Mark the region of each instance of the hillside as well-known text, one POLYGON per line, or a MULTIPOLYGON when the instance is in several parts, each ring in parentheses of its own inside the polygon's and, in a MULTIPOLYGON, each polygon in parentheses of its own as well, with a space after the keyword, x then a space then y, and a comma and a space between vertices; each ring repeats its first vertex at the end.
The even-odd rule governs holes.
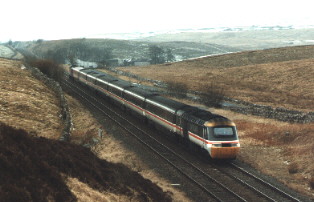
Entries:
POLYGON ((314 83, 314 46, 302 46, 295 47, 271 49, 260 51, 249 51, 224 55, 206 57, 198 59, 160 65, 154 65, 143 67, 122 67, 118 69, 132 73, 147 78, 163 81, 175 81, 179 83, 185 83, 190 90, 201 90, 202 86, 210 84, 214 85, 217 89, 223 89, 226 96, 229 97, 254 103, 272 106, 305 111, 314 111, 314 93, 313 89, 314 83))
POLYGON ((249 50, 264 49, 280 47, 292 46, 305 45, 310 45, 314 43, 314 29, 312 28, 295 29, 287 27, 277 28, 279 27, 253 27, 239 28, 220 28, 220 30, 211 29, 197 30, 183 30, 172 33, 167 33, 157 34, 153 36, 138 39, 138 41, 164 42, 171 41, 183 41, 192 42, 207 43, 211 43, 230 46, 238 49, 245 50, 249 50))
MULTIPOLYGON (((132 201, 171 201, 170 195, 148 179, 144 179, 139 173, 120 163, 112 163, 99 157, 89 149, 81 146, 90 142, 92 138, 98 135, 97 131, 101 126, 78 102, 68 96, 71 114, 73 120, 72 143, 58 141, 63 127, 60 117, 60 105, 56 95, 42 82, 34 78, 29 71, 22 66, 20 62, 0 58, 0 169, 0 177, 1 181, 0 188, 0 201, 112 201, 132 201)), ((115 150, 119 145, 112 140, 115 150)), ((107 136, 103 141, 109 141, 107 136)), ((129 156, 131 152, 125 151, 129 156)), ((114 156, 116 161, 119 156, 114 156)), ((122 147, 119 151, 123 151, 122 147)))
MULTIPOLYGON (((314 46, 301 46, 257 51, 249 51, 224 55, 207 57, 198 59, 160 65, 154 65, 142 67, 121 67, 117 69, 148 78, 165 82, 169 81, 186 84, 190 90, 200 90, 204 84, 212 84, 213 88, 223 89, 226 96, 247 101, 258 104, 304 111, 314 111, 314 93, 313 89, 314 83, 314 46)), ((294 124, 248 115, 244 115, 220 109, 208 108, 212 112, 226 116, 235 121, 238 129, 241 145, 239 159, 251 165, 262 172, 272 176, 292 188, 307 194, 313 198, 314 180, 314 149, 314 124, 294 124)), ((183 100, 190 104, 205 107, 199 103, 183 100)))
POLYGON ((36 136, 40 136, 52 139, 58 139, 60 133, 63 128, 61 120, 59 118, 61 111, 59 105, 59 101, 56 97, 55 93, 50 89, 49 89, 41 82, 32 76, 31 73, 21 68, 21 62, 3 59, 0 59, 0 93, 1 121, 5 124, 19 128, 22 128, 29 133, 36 136))
MULTIPOLYGON (((21 93, 9 101, 1 101, 0 120, 11 126, 26 130, 27 134, 21 131, 17 133, 33 136, 41 136, 45 130, 41 125, 35 125, 30 129, 29 127, 33 117, 42 117, 40 123, 44 125, 48 133, 42 136, 50 138, 48 140, 36 137, 24 140, 32 145, 27 147, 43 147, 35 145, 41 140, 47 150, 38 153, 48 154, 40 156, 44 163, 39 162, 38 167, 50 172, 49 176, 66 191, 62 193, 53 185, 41 177, 40 173, 34 173, 13 190, 11 185, 6 188, 20 193, 26 197, 30 195, 23 188, 37 181, 44 185, 43 189, 60 196, 61 195, 71 198, 75 197, 80 201, 129 200, 139 197, 138 193, 144 189, 140 186, 132 188, 132 195, 121 194, 118 190, 110 189, 110 192, 104 191, 102 176, 85 175, 85 172, 91 171, 85 166, 75 168, 73 177, 67 175, 68 171, 63 171, 68 166, 81 165, 77 158, 84 161, 86 165, 94 165, 96 169, 104 169, 97 166, 106 164, 103 159, 107 160, 108 165, 113 169, 127 171, 119 163, 126 165, 131 173, 135 171, 156 184, 162 188, 162 193, 155 185, 150 184, 151 190, 158 190, 158 197, 167 197, 169 193, 174 201, 189 201, 185 194, 172 186, 170 182, 155 174, 155 167, 149 167, 138 158, 136 154, 125 148, 121 142, 115 140, 114 136, 106 132, 106 127, 110 128, 111 124, 100 125, 96 119, 79 103, 72 96, 67 96, 74 126, 72 133, 72 143, 81 145, 89 142, 90 138, 97 136, 99 127, 104 127, 104 138, 100 145, 92 149, 97 156, 93 156, 87 151, 72 144, 66 146, 53 140, 59 137, 60 131, 51 132, 55 126, 50 120, 59 119, 58 111, 54 108, 59 104, 54 104, 53 96, 48 100, 42 99, 42 102, 36 102, 32 97, 39 98, 52 96, 44 93, 49 92, 44 86, 37 87, 44 84, 34 84, 33 78, 27 71, 22 69, 18 62, 6 60, 1 60, 2 76, 0 89, 6 89, 1 97, 8 99, 17 92, 25 92, 25 99, 18 99, 21 93), (49 149, 58 150, 59 146, 65 155, 59 154, 56 158, 49 149), (54 159, 59 162, 63 162, 67 166, 57 165, 44 159, 54 159), (76 155, 77 149, 82 150, 86 159, 76 155), (23 108, 26 115, 14 116, 23 108), (88 176, 88 182, 80 180, 83 176, 88 176), (28 99, 32 105, 25 104, 28 99), (62 175, 58 173, 62 169, 62 175), (24 107, 13 107, 21 105, 24 107), (44 110, 39 112, 38 108, 44 110)), ((241 149, 238 159, 252 166, 260 171, 277 179, 288 186, 313 199, 314 179, 314 166, 313 162, 314 150, 314 124, 291 124, 253 116, 240 114, 220 109, 208 108, 212 112, 226 116, 235 121, 238 128, 241 145, 241 149)), ((206 63, 202 65, 196 65, 201 59, 194 61, 185 61, 188 65, 194 64, 188 68, 182 69, 178 66, 172 69, 173 65, 182 63, 177 63, 140 68, 155 71, 148 74, 148 78, 155 74, 160 75, 161 69, 176 70, 174 75, 179 75, 180 71, 189 70, 188 74, 194 74, 190 70, 196 69, 201 74, 208 65, 212 69, 208 75, 215 69, 214 73, 221 73, 226 70, 236 68, 232 66, 218 67, 212 67, 206 63)), ((6 147, 7 154, 18 153, 23 163, 28 164, 33 155, 29 149, 24 157, 19 151, 22 146, 16 141, 21 138, 17 136, 12 139, 1 132, 1 139, 6 139, 8 143, 0 145, 0 149, 6 147)), ((240 58, 237 54, 227 55, 239 59, 234 63, 241 67, 241 61, 247 61, 248 55, 246 51, 240 58)), ((6 173, 6 184, 12 182, 15 173, 6 173)), ((15 167, 9 167, 16 163, 8 161, 6 169, 16 171, 15 167)), ((125 188, 125 184, 113 175, 111 179, 117 179, 121 189, 125 188)), ((257 51, 254 58, 260 58, 259 54, 264 55, 267 54, 257 51)), ((286 60, 278 58, 272 62, 280 63, 286 60)), ((298 51, 289 49, 282 49, 292 53, 298 51)), ((266 61, 260 60, 260 65, 267 65, 266 61)), ((218 58, 222 56, 217 56, 214 64, 219 64, 218 58)), ((13 135, 17 130, 8 128, 13 135)), ((303 61, 294 58, 292 62, 303 61)), ((5 160, 9 157, 1 155, 5 160)), ((273 53, 268 53, 271 59, 273 53)), ((303 58, 311 56, 304 54, 303 58)), ((25 167, 26 173, 30 167, 25 167)), ((242 67, 254 66, 250 64, 242 67)), ((180 79, 180 76, 171 78, 180 79)), ((134 71, 130 66, 129 70, 134 71)), ((198 105, 198 103, 189 103, 198 105)))
POLYGON ((171 201, 170 197, 166 194, 149 180, 143 178, 137 172, 131 171, 125 165, 110 163, 97 157, 88 149, 81 146, 60 141, 33 137, 24 130, 18 130, 7 126, 0 122, 0 150, 1 154, 0 159, 0 167, 1 171, 0 176, 1 181, 0 190, 1 201, 77 201, 77 196, 82 197, 79 201, 85 201, 82 199, 88 199, 87 195, 95 195, 99 197, 90 197, 89 200, 105 201, 119 198, 122 200, 147 201, 171 201))
POLYGON ((13 48, 9 46, 3 45, 0 44, 0 57, 5 58, 16 59, 20 60, 18 59, 23 59, 23 55, 22 55, 18 52, 16 52, 13 48))
POLYGON ((109 53, 109 58, 121 61, 125 60, 148 61, 150 60, 149 55, 149 47, 153 45, 157 45, 165 50, 170 49, 175 57, 179 60, 213 54, 232 52, 240 50, 229 46, 206 43, 190 42, 179 41, 171 42, 153 43, 155 42, 141 42, 124 40, 104 39, 87 39, 71 39, 67 40, 45 41, 39 40, 36 42, 13 42, 15 48, 22 51, 25 54, 30 54, 39 57, 52 58, 63 64, 70 55, 75 56, 81 60, 95 62, 99 62, 104 59, 109 59, 104 56, 109 53))

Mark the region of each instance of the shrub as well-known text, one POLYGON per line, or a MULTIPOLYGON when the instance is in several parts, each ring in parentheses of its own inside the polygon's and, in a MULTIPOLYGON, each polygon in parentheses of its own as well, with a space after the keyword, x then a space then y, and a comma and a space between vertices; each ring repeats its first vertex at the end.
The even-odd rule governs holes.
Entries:
POLYGON ((188 88, 186 84, 184 83, 180 83, 173 81, 168 81, 167 84, 167 89, 169 93, 171 93, 176 97, 181 98, 186 97, 187 91, 188 93, 188 88))
POLYGON ((290 174, 294 174, 298 172, 299 168, 298 164, 294 162, 295 163, 291 163, 288 167, 288 170, 290 174))
POLYGON ((221 104, 225 96, 225 92, 223 88, 218 86, 213 83, 209 84, 208 84, 201 86, 200 91, 201 89, 202 94, 200 98, 201 98, 201 102, 210 107, 221 107, 221 104))
POLYGON ((53 79, 57 81, 61 81, 61 80, 63 76, 63 70, 61 66, 55 62, 51 60, 47 60, 45 59, 43 60, 33 60, 29 62, 31 66, 33 66, 37 68, 43 73, 47 75, 48 77, 53 79))
POLYGON ((309 181, 310 188, 314 190, 314 176, 312 176, 309 181))

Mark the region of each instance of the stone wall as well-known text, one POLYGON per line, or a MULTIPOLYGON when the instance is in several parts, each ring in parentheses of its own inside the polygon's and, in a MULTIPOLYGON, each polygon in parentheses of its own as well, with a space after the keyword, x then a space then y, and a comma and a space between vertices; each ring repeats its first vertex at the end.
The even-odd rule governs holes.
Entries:
MULTIPOLYGON (((273 108, 269 106, 255 104, 230 98, 224 97, 225 103, 222 104, 222 108, 234 111, 239 113, 246 114, 254 115, 262 117, 274 119, 287 122, 302 123, 309 123, 314 122, 314 112, 305 113, 300 111, 289 110, 284 108, 273 108)), ((162 88, 166 88, 167 86, 166 84, 160 81, 145 78, 126 72, 118 70, 114 68, 108 68, 108 70, 112 71, 118 74, 126 76, 137 79, 141 81, 145 81, 153 83, 153 85, 162 88)), ((199 101, 200 92, 195 92, 189 91, 190 96, 185 98, 191 99, 194 101, 199 101)))
POLYGON ((70 131, 72 124, 71 116, 69 110, 68 104, 61 87, 59 83, 54 80, 50 78, 49 78, 38 69, 29 65, 27 65, 27 69, 29 69, 34 77, 42 81, 55 92, 58 97, 59 101, 60 99, 61 109, 61 117, 64 123, 64 128, 62 133, 59 139, 63 141, 69 141, 70 137, 70 131))
POLYGON ((314 122, 314 112, 309 112, 307 113, 299 111, 286 109, 284 108, 273 108, 269 106, 255 104, 242 101, 236 100, 230 98, 226 98, 224 99, 228 102, 233 103, 233 104, 222 107, 239 113, 246 114, 254 115, 278 120, 287 122, 300 123, 309 123, 314 122))

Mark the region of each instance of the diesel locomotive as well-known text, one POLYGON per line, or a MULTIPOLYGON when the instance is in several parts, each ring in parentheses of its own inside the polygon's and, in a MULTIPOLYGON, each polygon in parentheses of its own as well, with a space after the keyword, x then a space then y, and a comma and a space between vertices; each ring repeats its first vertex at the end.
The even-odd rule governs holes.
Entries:
POLYGON ((97 93, 110 99, 120 106, 143 118, 146 122, 150 122, 166 131, 166 135, 173 134, 188 145, 197 147, 208 154, 213 159, 235 159, 240 148, 240 144, 235 123, 223 116, 192 106, 164 97, 154 92, 147 91, 139 86, 104 73, 95 69, 78 67, 70 68, 70 78, 75 81, 86 85, 97 93))

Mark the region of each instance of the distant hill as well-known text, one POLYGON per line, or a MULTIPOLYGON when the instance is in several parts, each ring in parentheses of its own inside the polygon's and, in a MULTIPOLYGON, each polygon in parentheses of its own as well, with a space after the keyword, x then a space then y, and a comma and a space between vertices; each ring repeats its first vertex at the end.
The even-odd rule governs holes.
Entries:
POLYGON ((310 28, 296 29, 289 27, 250 27, 245 29, 243 28, 225 28, 215 29, 193 30, 179 30, 175 32, 166 33, 162 33, 147 37, 136 39, 139 41, 162 42, 175 41, 182 41, 204 43, 209 43, 233 47, 234 48, 243 50, 247 50, 266 49, 271 48, 291 46, 306 45, 310 45, 314 44, 314 28, 310 28))
POLYGON ((20 53, 16 52, 13 48, 7 45, 1 45, 0 43, 0 57, 3 58, 14 59, 18 59, 18 60, 23 58, 23 57, 20 53))
POLYGON ((236 53, 205 57, 197 59, 159 65, 154 65, 143 67, 136 67, 120 68, 118 69, 135 74, 145 78, 167 82, 172 82, 183 83, 187 85, 189 90, 202 91, 206 85, 212 88, 222 89, 227 97, 247 101, 253 103, 266 105, 276 107, 281 107, 306 111, 314 111, 314 93, 313 89, 314 83, 314 46, 301 46, 297 47, 291 47, 254 51, 247 51, 236 53))
POLYGON ((238 49, 227 46, 207 43, 187 42, 182 41, 168 42, 143 42, 123 40, 105 39, 71 39, 67 40, 45 41, 40 40, 35 42, 14 42, 14 47, 26 54, 30 54, 41 58, 45 58, 53 56, 61 63, 65 62, 66 57, 72 54, 78 56, 78 59, 85 61, 96 62, 101 61, 105 55, 109 51, 111 59, 116 59, 121 61, 126 60, 149 61, 149 46, 155 45, 160 47, 165 50, 170 49, 177 60, 180 60, 208 55, 225 53, 239 51, 238 49))
MULTIPOLYGON (((160 47, 165 50, 170 50, 177 61, 203 56, 224 54, 248 50, 257 50, 281 47, 307 45, 314 45, 314 28, 307 28, 297 29, 293 27, 270 26, 266 27, 250 26, 252 27, 244 27, 230 28, 228 27, 214 28, 175 30, 167 32, 151 32, 146 34, 140 33, 126 33, 116 36, 128 40, 116 39, 90 39, 86 38, 48 41, 41 40, 25 42, 12 42, 12 46, 26 55, 32 55, 41 58, 45 58, 50 57, 60 63, 65 63, 68 58, 74 55, 78 59, 84 61, 101 63, 106 60, 116 60, 115 64, 109 64, 112 66, 120 66, 124 65, 123 61, 139 61, 146 62, 150 60, 149 53, 149 47, 154 45, 160 47)), ((116 37, 113 35, 99 35, 105 37, 116 37)))

